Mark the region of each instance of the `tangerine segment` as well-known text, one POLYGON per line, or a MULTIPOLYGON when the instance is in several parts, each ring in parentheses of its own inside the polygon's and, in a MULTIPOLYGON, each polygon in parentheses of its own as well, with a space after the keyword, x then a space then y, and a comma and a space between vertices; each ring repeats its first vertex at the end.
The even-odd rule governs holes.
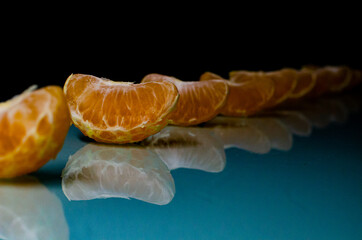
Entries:
POLYGON ((287 99, 293 91, 296 85, 297 71, 289 68, 285 68, 277 71, 267 72, 258 71, 260 72, 244 71, 233 71, 229 73, 230 79, 233 82, 243 82, 255 80, 259 75, 259 79, 263 80, 264 82, 268 81, 272 81, 274 84, 274 93, 273 95, 265 106, 267 108, 273 107, 287 99))
POLYGON ((230 81, 234 82, 238 82, 239 83, 248 81, 255 80, 256 76, 261 75, 264 73, 261 71, 255 72, 255 71, 237 70, 235 71, 230 71, 229 73, 229 77, 230 81))
POLYGON ((221 80, 212 80, 205 82, 195 81, 185 82, 172 77, 159 74, 149 74, 143 78, 142 82, 171 82, 176 86, 180 94, 180 98, 175 111, 170 114, 169 119, 169 124, 184 126, 196 125, 210 120, 220 113, 221 109, 225 105, 229 90, 227 83, 221 80))
POLYGON ((273 96, 267 104, 267 107, 273 107, 279 104, 284 101, 291 95, 294 90, 296 85, 297 85, 297 71, 293 69, 287 68, 286 68, 279 70, 265 73, 266 75, 267 76, 271 78, 274 82, 275 88, 274 94, 273 96))
POLYGON ((337 92, 341 91, 347 87, 350 83, 353 76, 353 72, 352 71, 349 67, 345 66, 328 66, 330 67, 326 67, 332 72, 332 78, 331 80, 332 82, 329 88, 329 91, 333 92, 337 92))
POLYGON ((260 81, 249 81, 251 82, 239 83, 234 83, 230 82, 229 87, 230 91, 227 103, 222 109, 221 114, 225 116, 234 116, 236 117, 253 115, 259 112, 263 109, 265 105, 273 95, 274 90, 272 85, 267 87, 264 82, 260 81))
POLYGON ((321 96, 330 92, 334 92, 342 90, 349 85, 353 76, 353 72, 346 67, 327 66, 323 67, 311 66, 305 66, 304 68, 315 72, 316 76, 316 82, 315 86, 307 96, 312 98, 321 96))
POLYGON ((27 174, 36 171, 51 159, 55 158, 62 147, 67 133, 70 126, 70 118, 68 108, 61 88, 57 86, 49 86, 34 91, 30 89, 8 101, 0 104, 0 178, 9 178, 27 174))
POLYGON ((294 99, 303 97, 305 95, 313 89, 316 83, 316 76, 313 71, 309 69, 304 68, 298 71, 297 72, 297 76, 296 85, 293 91, 290 93, 289 98, 293 98, 294 99))
POLYGON ((213 80, 227 80, 225 79, 219 75, 216 74, 211 72, 207 72, 203 73, 200 77, 200 81, 213 80))
MULTIPOLYGON (((273 96, 274 90, 274 83, 270 79, 266 78, 262 75, 259 74, 251 75, 248 74, 242 76, 244 77, 247 75, 252 78, 249 80, 245 80, 245 82, 237 83, 229 81, 224 79, 218 75, 208 72, 206 72, 200 76, 200 81, 205 81, 215 79, 222 79, 228 84, 229 88, 229 93, 226 104, 224 106, 221 111, 221 114, 225 116, 234 116, 238 117, 243 116, 249 116, 259 112, 269 100, 273 96)), ((233 81, 236 81, 236 78, 233 78, 233 81)))
POLYGON ((64 91, 70 111, 72 120, 75 126, 85 135, 99 142, 112 143, 127 143, 140 141, 151 135, 156 133, 167 125, 168 116, 174 109, 178 100, 179 96, 177 89, 172 83, 167 82, 165 83, 155 82, 136 84, 125 82, 116 82, 106 79, 99 78, 94 76, 81 74, 75 74, 68 77, 64 87, 64 91))

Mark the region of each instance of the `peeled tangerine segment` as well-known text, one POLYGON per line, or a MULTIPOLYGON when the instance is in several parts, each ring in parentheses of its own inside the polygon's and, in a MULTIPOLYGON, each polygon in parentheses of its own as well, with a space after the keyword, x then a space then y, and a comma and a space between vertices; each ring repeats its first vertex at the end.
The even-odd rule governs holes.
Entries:
POLYGON ((287 68, 282 69, 277 71, 268 72, 264 73, 273 80, 275 85, 275 89, 274 94, 269 103, 268 102, 268 107, 273 107, 279 104, 287 99, 292 93, 297 83, 297 71, 293 69, 287 68))
POLYGON ((23 240, 55 239, 64 240, 69 240, 69 228, 66 221, 61 201, 33 176, 24 176, 11 180, 0 180, 0 239, 23 240))
POLYGON ((7 101, 0 104, 0 178, 10 178, 27 174, 36 171, 50 160, 55 158, 62 147, 70 125, 70 118, 67 104, 62 89, 57 86, 49 86, 36 90, 33 86, 21 94, 7 101))
POLYGON ((226 162, 226 158, 222 142, 216 137, 210 129, 198 127, 168 126, 158 133, 146 139, 143 143, 146 146, 150 149, 156 152, 159 156, 166 164, 170 170, 181 168, 195 169, 210 172, 220 172, 224 169, 226 162))
POLYGON ((213 118, 219 114, 226 101, 229 90, 228 86, 224 81, 216 80, 212 80, 207 82, 191 81, 187 82, 171 77, 159 74, 149 74, 144 77, 142 81, 143 83, 152 82, 170 82, 176 85, 180 95, 180 98, 177 104, 175 111, 170 114, 169 118, 169 122, 174 125, 186 126, 197 125, 213 118))
POLYGON ((305 68, 304 68, 296 72, 298 73, 297 74, 296 85, 294 89, 291 93, 290 92, 289 98, 295 99, 303 97, 305 95, 313 89, 316 83, 316 74, 312 70, 305 68))
POLYGON ((156 133, 168 124, 168 116, 174 109, 178 100, 179 96, 177 89, 172 83, 166 82, 167 83, 153 82, 136 84, 125 82, 117 82, 89 75, 79 74, 74 74, 68 77, 64 87, 64 91, 74 125, 81 130, 83 134, 99 142, 114 143, 127 143, 140 141, 151 135, 156 133))
POLYGON ((296 110, 277 110, 279 111, 272 112, 272 116, 273 116, 277 118, 288 128, 290 132, 299 136, 308 136, 310 135, 312 131, 312 127, 311 123, 308 118, 303 115, 300 111, 296 110))
POLYGON ((173 199, 175 192, 175 188, 174 181, 167 167, 157 155, 156 153, 142 147, 135 145, 124 145, 124 146, 90 143, 78 151, 70 157, 62 174, 62 185, 63 191, 69 200, 84 200, 115 197, 128 199, 133 198, 147 202, 160 205, 168 204, 173 199))
POLYGON ((229 81, 213 73, 207 72, 202 74, 199 81, 209 81, 217 79, 223 80, 229 87, 229 94, 227 98, 226 103, 222 109, 220 113, 225 116, 235 116, 233 117, 249 116, 257 113, 261 111, 268 102, 274 93, 274 83, 268 78, 262 75, 258 74, 252 76, 252 78, 247 81, 243 81, 239 82, 237 80, 233 79, 229 81))
POLYGON ((326 66, 322 67, 312 66, 306 66, 303 68, 308 70, 313 71, 316 76, 316 83, 313 89, 308 95, 310 97, 318 97, 326 94, 332 92, 338 92, 348 87, 353 79, 353 71, 346 66, 326 66))
POLYGON ((266 72, 238 71, 233 71, 229 73, 231 81, 236 82, 245 82, 249 81, 254 80, 256 76, 261 75, 265 79, 271 79, 274 84, 274 90, 273 95, 267 102, 265 107, 271 108, 279 104, 287 99, 293 91, 296 85, 297 81, 297 71, 293 69, 289 68, 285 68, 275 71, 266 72))

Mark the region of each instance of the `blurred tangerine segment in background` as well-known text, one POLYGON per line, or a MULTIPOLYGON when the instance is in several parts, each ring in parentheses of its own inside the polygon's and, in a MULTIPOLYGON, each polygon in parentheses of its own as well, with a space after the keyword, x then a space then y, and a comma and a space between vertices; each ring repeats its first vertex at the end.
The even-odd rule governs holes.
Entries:
POLYGON ((219 114, 224 105, 225 105, 229 90, 228 84, 221 80, 212 80, 203 82, 195 81, 185 82, 175 78, 159 74, 147 74, 142 81, 143 83, 152 82, 169 82, 175 84, 180 94, 180 98, 177 104, 175 111, 170 114, 169 123, 174 125, 185 126, 196 125, 210 120, 219 114))
POLYGON ((292 93, 297 83, 297 71, 294 69, 288 68, 284 68, 276 71, 267 72, 259 71, 260 72, 247 71, 241 70, 243 71, 231 71, 229 74, 231 82, 245 82, 253 80, 258 76, 262 79, 265 85, 271 85, 270 83, 266 83, 272 81, 274 86, 274 90, 273 95, 268 101, 263 108, 270 108, 275 106, 279 104, 288 98, 292 93))
POLYGON ((27 174, 36 171, 51 159, 55 158, 62 147, 70 125, 70 118, 68 109, 64 95, 61 87, 55 86, 50 86, 35 90, 35 86, 25 91, 21 94, 7 101, 0 104, 0 178, 9 178, 27 174))
POLYGON ((362 72, 361 70, 353 69, 352 70, 352 75, 351 80, 349 84, 346 88, 349 89, 351 89, 356 86, 362 82, 362 72))
POLYGON ((177 89, 174 84, 167 82, 154 82, 135 84, 128 82, 117 82, 89 75, 79 74, 75 74, 68 77, 64 87, 64 91, 74 125, 81 130, 83 134, 99 142, 112 143, 127 143, 140 141, 153 134, 158 132, 167 125, 169 115, 174 109, 178 100, 179 96, 177 89))
POLYGON ((338 92, 343 90, 349 86, 354 80, 354 74, 353 70, 346 66, 327 66, 321 67, 308 65, 303 67, 303 69, 308 69, 315 72, 316 77, 316 83, 314 87, 306 97, 312 98, 319 97, 326 94, 333 92, 338 92))
POLYGON ((305 95, 313 89, 315 85, 316 81, 316 76, 312 70, 306 68, 300 69, 302 70, 297 71, 296 85, 294 89, 289 96, 289 98, 295 99, 303 97, 305 95))
POLYGON ((298 72, 294 69, 289 68, 285 68, 277 71, 268 72, 264 73, 273 80, 275 85, 275 89, 273 97, 271 99, 267 105, 267 107, 273 107, 281 103, 290 97, 292 94, 297 84, 297 78, 298 72))
POLYGON ((200 76, 200 81, 209 81, 213 79, 221 79, 228 84, 229 88, 229 94, 226 103, 222 109, 220 113, 225 116, 232 116, 236 117, 249 116, 257 113, 262 110, 264 106, 269 100, 273 96, 274 88, 274 84, 270 79, 266 78, 262 75, 257 74, 251 78, 253 79, 240 83, 236 82, 232 82, 228 80, 224 79, 216 74, 208 72, 206 72, 200 76))

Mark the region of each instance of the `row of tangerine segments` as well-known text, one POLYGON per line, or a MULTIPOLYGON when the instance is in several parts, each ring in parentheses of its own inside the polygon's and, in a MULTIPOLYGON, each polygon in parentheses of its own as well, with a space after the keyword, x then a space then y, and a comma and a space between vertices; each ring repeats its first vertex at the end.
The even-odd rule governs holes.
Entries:
POLYGON ((186 126, 197 125, 208 121, 220 114, 225 116, 242 117, 252 116, 266 110, 304 99, 319 97, 328 93, 339 92, 347 88, 351 88, 361 81, 361 72, 345 66, 327 66, 323 67, 305 66, 299 70, 288 68, 270 72, 232 71, 228 80, 209 72, 202 74, 199 81, 182 81, 174 77, 158 74, 148 74, 142 79, 141 84, 123 84, 88 75, 78 74, 72 75, 67 79, 64 89, 74 124, 87 136, 100 142, 115 143, 121 143, 137 142, 162 130, 168 123, 173 125, 186 126), (146 104, 153 101, 154 105, 146 104))
MULTIPOLYGON (((184 82, 172 77, 156 74, 147 75, 143 80, 143 84, 121 83, 82 74, 71 75, 67 80, 63 89, 65 97, 48 98, 41 101, 54 101, 60 106, 68 105, 72 121, 84 134, 100 142, 121 143, 138 142, 162 130, 168 123, 176 125, 196 125, 210 120, 219 114, 230 116, 249 116, 257 114, 265 110, 306 98, 314 98, 352 88, 361 82, 361 71, 344 66, 328 66, 322 67, 306 66, 299 70, 287 68, 271 72, 231 71, 229 81, 211 73, 206 73, 201 76, 200 81, 192 82, 184 82)), ((0 139, 3 146, 10 142, 15 146, 8 149, 2 149, 0 159, 1 169, 6 173, 0 177, 12 177, 35 171, 42 166, 29 163, 33 147, 24 145, 30 136, 34 143, 50 136, 56 136, 58 144, 45 158, 39 155, 43 164, 56 156, 64 142, 66 131, 57 127, 51 131, 37 131, 44 126, 41 121, 44 112, 40 112, 38 118, 33 116, 32 110, 36 105, 40 104, 37 97, 43 90, 41 89, 33 92, 27 91, 22 95, 0 105, 1 120, 6 126, 0 139), (21 141, 14 141, 20 137, 13 134, 5 134, 11 129, 21 129, 26 139, 21 141), (8 156, 16 156, 20 148, 23 152, 15 159, 9 160, 8 156), (16 107, 17 113, 12 112, 16 107), (19 122, 24 123, 20 128, 19 122), (6 170, 11 168, 11 173, 6 170)), ((48 118, 47 126, 52 126, 59 116, 69 116, 68 109, 61 107, 60 112, 53 113, 48 109, 43 111, 51 113, 48 118)), ((36 147, 37 152, 42 153, 49 148, 50 144, 40 144, 36 147)), ((56 121, 61 122, 68 128, 68 121, 56 121)))

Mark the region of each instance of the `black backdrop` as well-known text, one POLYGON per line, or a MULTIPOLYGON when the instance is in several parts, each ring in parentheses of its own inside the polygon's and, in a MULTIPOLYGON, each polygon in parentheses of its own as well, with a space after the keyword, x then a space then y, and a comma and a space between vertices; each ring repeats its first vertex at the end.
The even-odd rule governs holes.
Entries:
POLYGON ((339 65, 344 64, 361 69, 361 38, 358 32, 346 25, 328 27, 317 27, 312 30, 309 25, 303 29, 293 29, 283 26, 247 29, 212 25, 208 27, 198 26, 189 29, 181 24, 160 29, 153 26, 146 26, 142 28, 132 27, 128 29, 121 28, 109 30, 101 28, 94 29, 78 26, 71 29, 64 29, 54 26, 42 28, 38 31, 29 26, 9 32, 4 35, 1 54, 1 79, 0 100, 4 101, 21 92, 31 85, 36 84, 40 87, 48 85, 56 85, 63 86, 66 79, 71 73, 84 73, 119 81, 139 82, 147 73, 159 73, 173 76, 185 81, 196 81, 203 72, 210 71, 227 78, 229 71, 241 69, 248 70, 274 70, 286 67, 299 68, 305 64, 328 65, 339 65))

